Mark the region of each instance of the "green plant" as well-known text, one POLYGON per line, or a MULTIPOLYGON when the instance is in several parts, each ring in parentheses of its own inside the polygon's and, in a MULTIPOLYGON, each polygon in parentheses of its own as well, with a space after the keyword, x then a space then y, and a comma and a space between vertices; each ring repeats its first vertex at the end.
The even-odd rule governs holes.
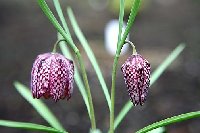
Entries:
MULTIPOLYGON (((91 48, 83 34, 80 29, 77 23, 74 15, 72 11, 68 6, 67 10, 68 16, 77 37, 85 50, 93 66, 100 83, 108 105, 108 109, 110 112, 110 125, 109 132, 114 133, 114 131, 122 121, 131 108, 133 108, 133 104, 129 101, 127 102, 116 117, 116 119, 114 115, 115 105, 115 90, 116 74, 118 66, 118 60, 123 46, 129 32, 133 24, 139 8, 140 4, 140 0, 134 0, 132 6, 128 21, 127 26, 123 35, 121 37, 124 12, 124 0, 120 0, 119 27, 119 33, 118 38, 117 49, 113 64, 112 79, 111 96, 109 93, 108 88, 106 84, 100 69, 97 61, 91 48)), ((44 0, 37 0, 41 8, 50 21, 54 26, 58 32, 58 40, 65 40, 65 42, 59 42, 61 50, 65 56, 73 60, 73 55, 68 48, 71 48, 76 56, 79 64, 82 77, 82 80, 77 68, 75 66, 75 81, 80 91, 86 106, 91 123, 91 132, 100 132, 100 130, 96 128, 95 114, 92 100, 92 96, 90 91, 90 87, 88 83, 87 75, 85 69, 84 62, 80 53, 79 50, 74 43, 69 31, 68 26, 66 22, 58 0, 54 0, 54 4, 59 17, 62 24, 61 26, 53 14, 44 0)), ((33 130, 48 132, 62 133, 66 133, 65 129, 57 119, 54 115, 42 101, 43 100, 33 99, 31 93, 28 88, 15 80, 14 85, 17 90, 35 109, 49 124, 51 127, 31 123, 21 122, 16 122, 5 120, 0 120, 0 125, 3 126, 33 130)), ((157 128, 167 126, 167 125, 198 117, 200 117, 200 111, 192 112, 171 117, 161 121, 152 124, 136 132, 138 133, 142 133, 150 131, 157 128)), ((175 48, 163 62, 153 73, 150 80, 150 85, 152 85, 161 75, 164 71, 178 56, 182 52, 186 45, 182 43, 175 48)))

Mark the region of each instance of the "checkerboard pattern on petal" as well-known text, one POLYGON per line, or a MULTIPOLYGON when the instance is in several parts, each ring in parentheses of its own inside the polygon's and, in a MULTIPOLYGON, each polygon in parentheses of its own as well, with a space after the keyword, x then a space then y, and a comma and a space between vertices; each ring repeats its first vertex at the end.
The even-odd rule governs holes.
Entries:
POLYGON ((46 54, 42 54, 38 55, 33 65, 31 75, 31 87, 32 93, 34 98, 38 98, 38 99, 43 96, 46 98, 51 98, 55 101, 66 98, 68 99, 70 98, 73 91, 74 73, 74 68, 73 61, 70 60, 66 58, 62 55, 57 53, 44 53, 46 54))
POLYGON ((127 90, 131 100, 135 106, 139 104, 142 105, 143 105, 146 100, 147 95, 150 83, 150 63, 140 55, 138 54, 134 54, 129 57, 122 66, 121 68, 124 78, 128 90, 127 90))

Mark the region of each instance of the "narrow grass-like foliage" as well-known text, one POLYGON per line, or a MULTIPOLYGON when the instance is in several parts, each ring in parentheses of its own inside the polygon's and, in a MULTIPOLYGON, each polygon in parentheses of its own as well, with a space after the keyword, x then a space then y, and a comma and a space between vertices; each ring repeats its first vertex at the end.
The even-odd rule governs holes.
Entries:
POLYGON ((88 99, 88 101, 90 109, 90 115, 91 127, 94 131, 96 128, 96 122, 95 118, 93 102, 91 93, 86 72, 83 59, 82 60, 82 55, 81 55, 79 50, 69 36, 64 30, 58 22, 56 18, 54 16, 52 12, 46 3, 45 0, 38 0, 38 4, 39 4, 42 10, 47 17, 57 30, 63 37, 67 43, 74 52, 75 53, 79 63, 82 75, 86 90, 88 99))
POLYGON ((73 28, 76 35, 83 47, 86 52, 87 55, 91 63, 92 64, 97 76, 100 83, 106 99, 107 101, 107 103, 110 111, 111 107, 111 102, 109 92, 101 71, 95 56, 88 42, 82 32, 79 26, 71 9, 72 8, 67 8, 68 15, 71 22, 73 28))
POLYGON ((53 127, 57 129, 64 130, 63 126, 61 124, 50 110, 42 101, 43 100, 37 99, 33 99, 32 95, 29 88, 28 88, 24 85, 16 81, 15 80, 14 85, 15 87, 20 94, 29 102, 42 117, 53 127))
MULTIPOLYGON (((156 81, 171 63, 179 56, 185 47, 185 45, 186 44, 182 43, 178 45, 169 55, 158 67, 158 68, 152 73, 150 82, 150 86, 156 81)), ((122 109, 117 117, 116 116, 115 124, 114 128, 118 128, 117 127, 122 120, 130 110, 133 106, 133 105, 130 100, 129 100, 122 109)))
MULTIPOLYGON (((90 109, 88 100, 86 91, 84 90, 86 90, 82 80, 79 72, 76 66, 75 67, 75 76, 74 74, 75 81, 78 87, 81 94, 86 105, 88 111, 89 117, 91 117, 90 113, 90 109)), ((69 31, 69 29, 66 21, 65 20, 60 4, 58 0, 52 0, 54 1, 54 5, 55 7, 61 22, 64 29, 68 35, 69 39, 73 42, 73 40, 69 31)), ((60 42, 60 45, 59 45, 62 52, 66 57, 72 60, 74 60, 72 55, 66 43, 67 42, 60 42)), ((64 39, 62 35, 61 36, 59 32, 58 35, 58 40, 60 40, 64 39)))
POLYGON ((195 118, 200 117, 200 111, 195 111, 197 112, 191 112, 183 114, 177 116, 173 116, 173 117, 162 120, 158 122, 156 122, 150 125, 143 128, 136 132, 137 133, 145 133, 152 130, 157 128, 160 127, 169 125, 175 123, 180 122, 191 119, 195 118))
MULTIPOLYGON (((122 36, 122 31, 124 12, 124 6, 125 2, 124 0, 120 0, 119 23, 119 29, 118 40, 117 44, 117 48, 113 63, 112 78, 112 83, 111 90, 110 94, 104 78, 95 56, 87 40, 82 32, 70 7, 67 8, 67 13, 73 29, 76 35, 84 49, 94 69, 106 99, 110 113, 110 126, 108 130, 109 133, 113 133, 120 124, 127 114, 133 107, 133 105, 129 100, 123 107, 115 119, 115 99, 116 81, 116 77, 118 65, 118 61, 120 56, 121 50, 128 35, 132 27, 140 6, 141 0, 133 0, 131 11, 129 17, 125 31, 122 36)), ((96 128, 96 122, 92 98, 85 68, 83 60, 79 50, 75 44, 71 35, 65 18, 59 2, 58 0, 53 0, 56 11, 60 20, 61 24, 58 22, 53 13, 48 6, 45 0, 38 0, 38 3, 42 10, 49 20, 54 26, 58 33, 58 40, 65 40, 61 42, 60 41, 59 45, 62 52, 68 59, 74 60, 73 56, 75 55, 80 66, 80 70, 82 77, 82 79, 80 75, 77 66, 75 66, 75 81, 77 85, 85 103, 87 109, 91 124, 91 129, 89 129, 90 133, 101 133, 101 131, 96 128), (72 49, 73 53, 69 50, 72 49)), ((30 89, 24 85, 16 81, 15 80, 14 85, 16 89, 34 108, 52 127, 50 127, 32 123, 11 121, 5 120, 0 120, 0 126, 30 130, 57 133, 67 133, 62 125, 46 105, 41 101, 43 100, 33 99, 30 89)), ((136 133, 144 133, 148 132, 150 133, 161 132, 165 130, 165 126, 175 123, 180 122, 194 118, 200 117, 200 110, 195 112, 191 112, 175 116, 156 122, 145 127, 137 131, 136 133)), ((173 61, 178 58, 178 57, 185 48, 185 44, 181 43, 176 47, 162 63, 158 66, 156 70, 152 73, 150 81, 150 87, 157 81, 162 74, 173 61)))
POLYGON ((133 3, 131 10, 131 13, 130 13, 127 25, 125 29, 125 31, 122 37, 122 38, 118 44, 117 50, 115 56, 113 64, 112 77, 111 95, 111 103, 110 120, 110 131, 108 132, 113 133, 114 133, 114 113, 115 107, 114 109, 115 105, 115 93, 116 81, 116 77, 118 62, 122 47, 123 47, 125 40, 127 37, 128 33, 129 33, 134 21, 138 11, 140 4, 140 0, 134 0, 133 3))
POLYGON ((29 130, 38 131, 48 132, 55 133, 68 133, 68 132, 60 130, 58 130, 54 128, 41 125, 32 123, 24 122, 19 122, 4 120, 0 120, 0 125, 2 126, 16 128, 29 130))

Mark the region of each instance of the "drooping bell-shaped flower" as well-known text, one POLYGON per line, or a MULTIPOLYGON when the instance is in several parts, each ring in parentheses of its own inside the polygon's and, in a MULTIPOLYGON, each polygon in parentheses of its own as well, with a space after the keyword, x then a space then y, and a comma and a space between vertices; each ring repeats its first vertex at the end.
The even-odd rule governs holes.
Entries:
POLYGON ((70 60, 66 58, 62 55, 57 53, 46 53, 38 55, 33 65, 31 75, 31 89, 33 96, 33 97, 38 99, 43 96, 47 99, 47 98, 51 98, 55 101, 66 98, 68 99, 70 98, 73 91, 74 73, 74 68, 73 61, 70 60))
POLYGON ((135 106, 139 104, 142 105, 143 105, 146 100, 147 95, 150 83, 150 63, 140 55, 136 53, 137 54, 134 54, 129 57, 128 58, 122 66, 121 68, 124 78, 125 82, 127 86, 129 95, 131 100, 135 106))

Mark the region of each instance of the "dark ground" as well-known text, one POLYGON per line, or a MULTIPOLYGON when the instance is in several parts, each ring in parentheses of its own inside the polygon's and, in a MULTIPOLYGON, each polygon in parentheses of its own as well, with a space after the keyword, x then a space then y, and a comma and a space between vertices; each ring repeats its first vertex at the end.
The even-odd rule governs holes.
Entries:
MULTIPOLYGON (((131 110, 116 131, 119 133, 132 133, 145 126, 156 121, 175 115, 192 111, 200 110, 200 73, 199 69, 200 63, 200 36, 200 1, 196 0, 171 0, 167 1, 163 0, 151 0, 145 8, 141 10, 131 31, 131 41, 135 42, 138 50, 142 54, 151 62, 153 71, 162 61, 167 55, 171 51, 181 42, 186 42, 187 46, 183 53, 164 73, 156 83, 151 87, 147 102, 144 106, 135 108, 131 110)), ((56 31, 43 14, 34 0, 29 1, 23 0, 14 1, 10 0, 1 0, 0 3, 0 94, 0 119, 4 119, 36 123, 41 124, 48 125, 38 114, 29 103, 23 99, 13 86, 13 81, 17 80, 29 86, 30 80, 30 73, 33 61, 38 54, 51 51, 56 39, 56 31)), ((71 6, 82 29, 89 41, 95 53, 109 87, 111 86, 111 70, 113 57, 106 53, 103 43, 103 37, 104 27, 109 20, 113 19, 117 19, 117 15, 112 12, 107 8, 101 11, 96 11, 89 5, 87 1, 78 1, 69 0, 69 3, 62 0, 63 10, 67 5, 71 6)), ((90 125, 85 106, 85 105, 75 84, 73 96, 68 102, 64 100, 56 103, 50 100, 44 100, 47 104, 70 133, 87 133, 90 125)), ((109 124, 109 115, 105 100, 91 65, 85 55, 84 51, 82 51, 88 73, 89 81, 91 85, 96 112, 97 126, 104 132, 106 132, 109 124)), ((195 119, 175 124, 167 127, 168 133, 199 133, 200 129, 199 125, 200 119, 195 119)), ((117 81, 116 104, 117 114, 125 102, 129 99, 125 87, 120 69, 118 69, 117 81)), ((29 131, 0 127, 0 133, 14 133, 29 132, 29 131)), ((129 53, 120 58, 120 65, 131 53, 131 49, 129 53)), ((78 45, 78 42, 73 33, 72 35, 78 45)))

